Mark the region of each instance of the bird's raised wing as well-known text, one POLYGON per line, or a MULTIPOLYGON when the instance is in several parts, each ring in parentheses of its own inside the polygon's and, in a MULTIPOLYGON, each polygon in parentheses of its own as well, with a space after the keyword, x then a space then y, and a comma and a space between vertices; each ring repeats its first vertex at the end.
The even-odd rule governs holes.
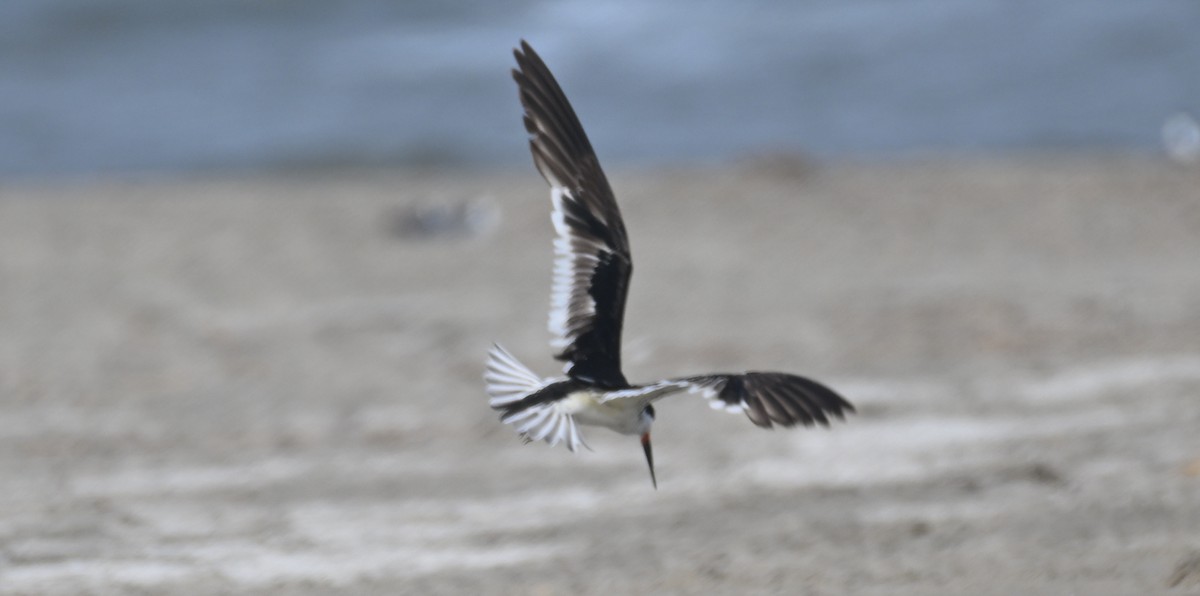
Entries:
POLYGON ((567 375, 602 386, 621 387, 628 386, 620 369, 620 345, 624 310, 632 265, 626 230, 614 196, 577 116, 548 67, 524 40, 514 53, 518 66, 512 73, 518 87, 534 163, 550 186, 553 206, 552 219, 557 234, 549 327, 556 358, 566 362, 564 370, 567 375))
POLYGON ((809 426, 816 424, 828 426, 832 416, 843 420, 846 413, 853 413, 856 408, 837 393, 820 383, 801 376, 772 372, 748 372, 739 374, 712 374, 668 380, 653 384, 610 393, 606 399, 640 399, 648 402, 679 392, 699 393, 709 400, 710 406, 731 412, 745 412, 754 424, 768 429, 777 424, 788 427, 798 424, 809 426))

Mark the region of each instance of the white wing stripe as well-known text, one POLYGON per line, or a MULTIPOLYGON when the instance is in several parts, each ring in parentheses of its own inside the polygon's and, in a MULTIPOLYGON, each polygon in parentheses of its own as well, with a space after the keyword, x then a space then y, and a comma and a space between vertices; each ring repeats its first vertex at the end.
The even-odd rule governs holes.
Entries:
POLYGON ((699 393, 707 400, 710 407, 715 410, 722 410, 732 413, 743 413, 747 404, 743 401, 735 404, 728 403, 718 397, 720 391, 723 387, 725 381, 719 380, 715 380, 707 383, 695 383, 697 382, 686 383, 688 387, 687 392, 691 394, 699 393))
POLYGON ((556 182, 551 189, 552 210, 552 222, 557 234, 554 243, 555 260, 554 264, 551 297, 551 309, 548 320, 548 329, 554 336, 551 341, 552 347, 557 350, 567 349, 578 337, 581 325, 586 325, 595 315, 595 303, 588 291, 595 266, 600 262, 599 254, 612 252, 606 245, 589 238, 581 237, 566 221, 564 200, 574 200, 569 190, 556 182))

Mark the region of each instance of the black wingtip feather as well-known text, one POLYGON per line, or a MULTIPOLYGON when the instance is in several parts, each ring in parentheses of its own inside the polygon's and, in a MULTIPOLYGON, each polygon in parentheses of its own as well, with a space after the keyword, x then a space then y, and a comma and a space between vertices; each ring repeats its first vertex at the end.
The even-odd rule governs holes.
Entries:
POLYGON ((715 399, 733 406, 740 406, 752 422, 760 427, 771 428, 776 424, 787 428, 798 424, 810 427, 815 425, 830 426, 832 417, 844 421, 845 414, 855 412, 854 407, 837 393, 822 384, 804 377, 783 373, 761 372, 749 372, 740 374, 717 374, 686 378, 681 380, 716 390, 715 399))

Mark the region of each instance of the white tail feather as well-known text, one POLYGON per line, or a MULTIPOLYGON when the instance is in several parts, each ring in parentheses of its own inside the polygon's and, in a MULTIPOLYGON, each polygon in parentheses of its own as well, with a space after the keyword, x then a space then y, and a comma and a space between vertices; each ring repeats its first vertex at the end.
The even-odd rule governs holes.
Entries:
POLYGON ((546 386, 549 382, 539 377, 498 344, 494 344, 489 352, 486 371, 484 377, 487 392, 490 397, 489 406, 500 407, 520 400, 546 386))
MULTIPOLYGON (((561 379, 544 379, 539 377, 498 344, 494 344, 489 353, 484 378, 490 406, 496 409, 503 409, 561 379)), ((563 409, 561 401, 551 401, 530 406, 523 409, 505 414, 500 421, 514 425, 518 433, 527 441, 544 441, 552 446, 562 442, 572 453, 580 447, 588 447, 584 441, 571 414, 563 409)))

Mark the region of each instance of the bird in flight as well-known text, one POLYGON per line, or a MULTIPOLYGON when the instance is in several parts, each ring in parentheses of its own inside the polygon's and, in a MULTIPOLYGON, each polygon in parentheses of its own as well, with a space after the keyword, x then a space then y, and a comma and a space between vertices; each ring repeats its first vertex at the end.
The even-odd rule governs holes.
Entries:
POLYGON ((657 487, 650 436, 655 414, 652 402, 674 393, 701 393, 714 409, 745 413, 758 427, 828 424, 831 417, 842 418, 855 407, 825 385, 801 376, 776 372, 752 372, 691 376, 638 385, 630 384, 621 371, 620 347, 625 304, 632 268, 629 240, 616 200, 581 124, 553 74, 525 40, 514 52, 518 67, 511 72, 518 87, 534 164, 551 188, 552 220, 556 235, 549 329, 556 360, 564 362, 564 377, 540 378, 497 343, 489 350, 485 379, 490 406, 501 413, 501 422, 513 425, 526 442, 562 443, 572 452, 585 445, 579 426, 602 426, 626 435, 640 436, 653 486, 657 487))

